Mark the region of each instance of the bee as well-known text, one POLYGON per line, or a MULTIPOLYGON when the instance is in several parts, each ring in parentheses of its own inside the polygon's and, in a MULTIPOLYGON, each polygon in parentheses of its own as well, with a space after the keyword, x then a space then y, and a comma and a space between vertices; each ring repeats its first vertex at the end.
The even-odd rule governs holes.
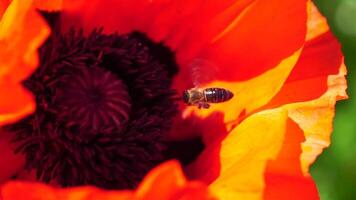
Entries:
POLYGON ((222 88, 204 88, 206 89, 198 88, 193 88, 185 90, 184 89, 182 97, 184 102, 189 105, 193 105, 198 106, 199 109, 203 108, 207 110, 210 106, 209 102, 210 103, 218 103, 225 102, 229 100, 234 96, 232 92, 226 89, 222 88))
POLYGON ((218 87, 207 88, 201 87, 201 85, 210 81, 214 79, 216 72, 217 74, 218 68, 214 64, 204 59, 194 59, 190 64, 189 69, 191 70, 190 73, 194 86, 193 88, 187 89, 183 91, 182 100, 188 105, 192 105, 196 106, 200 109, 202 108, 207 109, 210 107, 210 103, 220 103, 225 102, 229 100, 234 96, 232 92, 224 88, 216 88, 218 87))

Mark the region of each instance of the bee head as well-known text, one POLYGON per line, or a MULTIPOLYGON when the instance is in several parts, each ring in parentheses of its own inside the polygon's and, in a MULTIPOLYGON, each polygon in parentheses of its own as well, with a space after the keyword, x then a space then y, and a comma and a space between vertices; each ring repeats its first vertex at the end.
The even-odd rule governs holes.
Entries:
POLYGON ((182 100, 183 98, 184 103, 189 103, 189 92, 186 90, 184 90, 182 96, 182 100))

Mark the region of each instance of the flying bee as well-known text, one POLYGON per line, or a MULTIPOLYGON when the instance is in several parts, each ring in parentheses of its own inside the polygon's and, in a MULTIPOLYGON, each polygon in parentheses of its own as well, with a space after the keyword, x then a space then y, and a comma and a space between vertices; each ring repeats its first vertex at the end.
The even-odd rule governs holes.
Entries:
POLYGON ((203 59, 194 59, 192 63, 190 64, 189 68, 191 71, 192 80, 195 87, 183 91, 182 97, 184 102, 189 105, 193 105, 198 107, 200 109, 202 108, 207 109, 210 107, 210 103, 220 103, 225 102, 229 100, 234 96, 232 92, 226 89, 222 88, 204 88, 199 85, 209 82, 214 79, 214 77, 218 69, 215 65, 203 59))
POLYGON ((233 97, 233 93, 230 91, 226 89, 222 88, 204 88, 206 89, 198 88, 190 88, 192 89, 185 90, 183 93, 183 100, 186 104, 198 106, 199 110, 201 108, 209 109, 210 105, 209 103, 218 103, 225 102, 229 100, 233 97))

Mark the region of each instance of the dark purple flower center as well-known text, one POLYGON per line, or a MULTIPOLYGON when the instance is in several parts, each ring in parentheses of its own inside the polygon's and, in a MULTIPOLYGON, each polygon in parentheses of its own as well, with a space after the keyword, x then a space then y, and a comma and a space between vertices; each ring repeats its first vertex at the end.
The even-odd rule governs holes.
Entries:
MULTIPOLYGON (((40 49, 40 67, 22 84, 36 96, 37 109, 33 114, 18 122, 6 127, 14 136, 14 142, 19 145, 15 152, 24 154, 26 158, 26 170, 35 170, 38 180, 46 182, 53 180, 63 186, 84 185, 88 184, 111 189, 135 188, 150 169, 167 159, 174 157, 179 159, 179 153, 170 153, 167 149, 170 143, 164 140, 171 127, 173 118, 177 113, 177 105, 174 99, 175 91, 171 89, 172 78, 178 70, 173 53, 163 45, 151 41, 143 34, 136 32, 124 35, 114 34, 106 35, 100 30, 95 30, 88 35, 84 35, 82 31, 71 29, 68 33, 61 34, 56 25, 58 14, 44 14, 52 26, 52 35, 40 49)), ((182 159, 191 160, 196 154, 187 150, 188 154, 181 155, 182 159)), ((183 142, 184 148, 177 147, 178 141, 172 147, 180 150, 189 148, 183 142)), ((198 145, 196 149, 201 150, 203 145, 198 145)))
POLYGON ((114 74, 99 67, 83 67, 79 68, 76 68, 70 73, 62 78, 58 83, 56 96, 58 96, 55 103, 62 112, 58 114, 58 118, 69 127, 73 125, 78 125, 82 129, 91 130, 95 132, 99 131, 99 129, 114 128, 119 130, 124 128, 128 121, 131 108, 131 100, 125 84, 114 74), (71 112, 71 116, 67 114, 71 112))

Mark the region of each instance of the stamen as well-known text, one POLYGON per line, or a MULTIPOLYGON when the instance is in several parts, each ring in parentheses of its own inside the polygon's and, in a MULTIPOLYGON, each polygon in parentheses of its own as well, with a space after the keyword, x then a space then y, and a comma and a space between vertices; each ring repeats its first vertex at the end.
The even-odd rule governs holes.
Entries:
POLYGON ((68 33, 60 34, 56 28, 61 26, 53 26, 52 35, 40 50, 40 65, 36 72, 24 82, 25 87, 33 93, 36 98, 37 108, 35 113, 20 121, 6 127, 14 136, 14 141, 19 145, 16 152, 24 154, 26 158, 26 169, 35 170, 38 180, 46 182, 55 181, 63 186, 82 185, 94 185, 110 189, 124 189, 136 187, 147 172, 165 159, 164 154, 165 145, 164 138, 170 130, 173 118, 177 112, 177 106, 173 96, 176 92, 171 89, 172 79, 178 69, 174 59, 174 54, 167 48, 151 41, 142 33, 133 33, 125 35, 112 34, 108 35, 103 34, 101 30, 95 30, 86 37, 82 31, 71 29, 68 33))

